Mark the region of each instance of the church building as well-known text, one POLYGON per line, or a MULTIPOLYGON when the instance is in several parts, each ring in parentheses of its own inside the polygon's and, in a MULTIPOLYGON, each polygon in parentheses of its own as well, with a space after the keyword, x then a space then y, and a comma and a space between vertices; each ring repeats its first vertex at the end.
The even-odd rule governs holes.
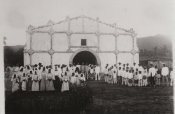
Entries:
POLYGON ((65 20, 55 23, 53 21, 49 21, 46 25, 35 27, 30 25, 27 30, 27 40, 26 45, 24 51, 24 65, 32 64, 30 65, 41 63, 44 65, 67 64, 93 64, 100 65, 101 68, 104 68, 107 63, 111 65, 120 63, 128 63, 132 65, 134 62, 139 64, 139 50, 137 44, 136 38, 136 34, 133 29, 126 29, 118 27, 116 24, 108 24, 102 21, 98 18, 94 19, 90 17, 84 16, 79 16, 72 18, 66 17, 65 20))

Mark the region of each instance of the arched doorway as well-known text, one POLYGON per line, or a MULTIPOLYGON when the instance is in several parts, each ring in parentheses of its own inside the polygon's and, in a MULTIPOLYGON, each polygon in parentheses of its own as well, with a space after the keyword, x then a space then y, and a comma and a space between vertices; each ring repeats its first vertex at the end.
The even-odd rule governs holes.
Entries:
POLYGON ((84 64, 89 65, 87 64, 92 64, 96 65, 97 63, 96 57, 90 52, 88 51, 82 51, 78 53, 77 53, 73 59, 73 64, 80 64, 80 65, 84 64))
POLYGON ((100 65, 101 63, 100 64, 100 59, 96 53, 97 52, 92 51, 94 50, 86 49, 80 49, 78 50, 74 53, 72 55, 70 58, 70 59, 69 63, 72 64, 80 64, 80 65, 84 64, 88 65, 89 64, 100 65))

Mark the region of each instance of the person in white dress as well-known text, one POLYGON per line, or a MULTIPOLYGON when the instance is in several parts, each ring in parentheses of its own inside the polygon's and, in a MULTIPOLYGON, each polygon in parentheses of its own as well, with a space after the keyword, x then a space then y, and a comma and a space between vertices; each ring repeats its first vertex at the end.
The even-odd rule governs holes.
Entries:
POLYGON ((21 78, 22 87, 21 85, 22 88, 22 91, 26 91, 27 79, 28 79, 25 73, 24 72, 22 77, 21 78))
POLYGON ((55 80, 54 76, 51 71, 51 68, 50 70, 49 68, 48 73, 46 77, 46 91, 51 91, 55 90, 53 82, 53 80, 55 80))
POLYGON ((47 73, 45 67, 43 67, 43 71, 41 73, 41 78, 40 87, 40 91, 46 91, 46 81, 47 73))
POLYGON ((11 79, 12 83, 12 92, 15 92, 19 90, 19 79, 16 74, 17 73, 14 73, 11 79))
POLYGON ((63 83, 62 84, 61 92, 69 91, 69 76, 68 78, 67 73, 66 71, 62 78, 63 83))
POLYGON ((37 71, 34 71, 34 74, 32 76, 32 91, 39 91, 39 78, 37 74, 37 71))

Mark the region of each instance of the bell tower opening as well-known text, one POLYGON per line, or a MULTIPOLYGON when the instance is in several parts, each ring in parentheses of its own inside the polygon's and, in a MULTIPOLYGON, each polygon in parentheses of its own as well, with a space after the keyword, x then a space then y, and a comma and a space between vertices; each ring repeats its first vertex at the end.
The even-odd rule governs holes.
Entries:
POLYGON ((82 51, 78 53, 74 56, 73 60, 73 64, 80 64, 80 65, 84 64, 89 65, 90 64, 97 65, 98 64, 97 61, 96 57, 90 52, 88 51, 82 51))

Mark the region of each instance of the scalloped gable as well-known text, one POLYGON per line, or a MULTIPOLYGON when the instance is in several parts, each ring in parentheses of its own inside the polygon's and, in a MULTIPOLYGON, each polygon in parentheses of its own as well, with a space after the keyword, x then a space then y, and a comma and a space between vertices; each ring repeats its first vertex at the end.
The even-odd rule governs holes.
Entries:
POLYGON ((70 23, 70 31, 73 32, 93 32, 110 33, 115 33, 116 30, 119 33, 133 33, 133 31, 127 30, 123 28, 117 27, 115 23, 113 24, 108 24, 103 22, 98 19, 100 18, 93 19, 93 18, 82 15, 83 16, 80 16, 72 18, 67 17, 63 20, 58 22, 59 23, 54 23, 53 21, 49 20, 47 24, 42 26, 35 27, 31 30, 36 31, 44 31, 44 32, 48 31, 52 28, 54 31, 59 32, 64 32, 68 31, 69 21, 70 23))

